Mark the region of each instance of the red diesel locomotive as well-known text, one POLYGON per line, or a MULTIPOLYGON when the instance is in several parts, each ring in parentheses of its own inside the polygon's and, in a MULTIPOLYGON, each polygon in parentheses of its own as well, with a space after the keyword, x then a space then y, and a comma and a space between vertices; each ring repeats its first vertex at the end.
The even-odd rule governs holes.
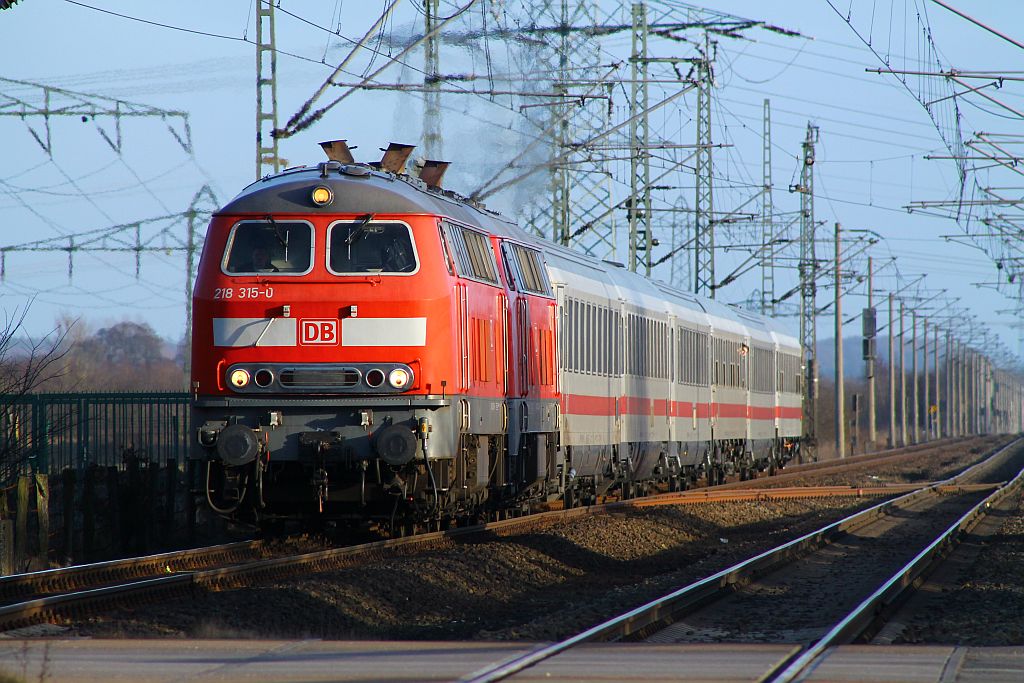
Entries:
POLYGON ((347 521, 395 531, 523 511, 532 502, 562 498, 571 506, 615 489, 630 497, 659 482, 674 488, 781 465, 796 453, 800 431, 801 355, 798 343, 771 320, 692 295, 532 236, 483 206, 439 187, 444 163, 428 161, 417 178, 403 172, 411 147, 393 145, 378 164, 354 164, 343 142, 323 143, 332 160, 271 175, 252 184, 212 217, 194 290, 192 359, 193 421, 209 506, 232 519, 263 523, 286 519, 347 521))

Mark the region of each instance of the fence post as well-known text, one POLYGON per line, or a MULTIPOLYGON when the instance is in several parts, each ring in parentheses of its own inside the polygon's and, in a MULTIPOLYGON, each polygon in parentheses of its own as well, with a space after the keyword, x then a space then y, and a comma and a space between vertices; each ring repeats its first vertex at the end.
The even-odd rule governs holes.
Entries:
POLYGON ((197 484, 199 468, 195 459, 188 458, 186 462, 186 512, 187 541, 194 544, 196 537, 197 513, 197 500, 198 484, 197 484))
POLYGON ((0 576, 6 576, 14 573, 14 520, 9 517, 7 492, 0 487, 0 576))
POLYGON ((49 566, 50 529, 49 516, 49 506, 50 494, 47 474, 36 474, 34 490, 36 498, 36 508, 38 527, 38 555, 45 568, 49 566))
POLYGON ((35 473, 35 487, 38 528, 39 556, 45 566, 49 566, 50 532, 49 501, 50 495, 48 478, 49 470, 49 455, 50 424, 43 409, 36 420, 39 430, 33 444, 37 447, 35 473))
POLYGON ((85 469, 82 496, 83 534, 83 559, 87 562, 94 560, 95 544, 95 536, 96 482, 98 467, 90 466, 85 469))
POLYGON ((15 556, 14 561, 16 569, 20 571, 25 565, 28 553, 28 534, 30 477, 24 473, 18 476, 17 493, 17 503, 15 541, 15 556))
POLYGON ((174 458, 169 458, 166 462, 165 518, 164 521, 164 532, 162 536, 165 546, 169 543, 175 543, 177 539, 174 539, 175 533, 177 482, 178 484, 178 471, 177 460, 174 458))
POLYGON ((77 514, 75 505, 77 472, 71 467, 63 469, 61 486, 62 494, 63 522, 63 553, 66 560, 74 561, 79 557, 75 551, 75 530, 77 514))
POLYGON ((0 518, 0 576, 6 576, 14 573, 14 520, 2 518, 0 518))
POLYGON ((158 461, 149 457, 147 461, 146 484, 148 493, 145 497, 145 504, 151 513, 147 515, 146 534, 146 549, 150 550, 161 544, 156 541, 160 537, 161 525, 161 519, 157 509, 159 498, 159 488, 160 470, 158 461))
POLYGON ((123 451, 126 474, 126 482, 123 490, 122 503, 123 535, 125 539, 125 546, 129 551, 141 555, 145 546, 145 509, 141 487, 139 460, 134 447, 129 447, 123 451))

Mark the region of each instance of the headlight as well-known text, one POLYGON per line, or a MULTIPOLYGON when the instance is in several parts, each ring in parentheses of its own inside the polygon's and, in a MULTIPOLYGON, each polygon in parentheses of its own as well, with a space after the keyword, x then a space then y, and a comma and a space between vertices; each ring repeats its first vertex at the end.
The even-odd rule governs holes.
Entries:
POLYGON ((237 369, 230 372, 229 380, 232 385, 237 388, 242 388, 248 385, 250 378, 249 372, 243 369, 237 369))
POLYGON ((402 368, 395 368, 388 374, 388 381, 391 386, 396 389, 403 389, 408 385, 410 378, 410 373, 406 370, 402 368))
POLYGON ((333 193, 328 187, 322 186, 317 186, 312 192, 311 199, 316 206, 323 206, 333 202, 333 193))

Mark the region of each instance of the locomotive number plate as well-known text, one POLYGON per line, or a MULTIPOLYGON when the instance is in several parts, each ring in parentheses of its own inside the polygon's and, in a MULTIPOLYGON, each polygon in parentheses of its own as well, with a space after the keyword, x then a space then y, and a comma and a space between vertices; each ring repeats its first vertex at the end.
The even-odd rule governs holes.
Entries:
POLYGON ((237 299, 248 300, 264 298, 269 299, 273 298, 274 294, 274 288, 269 286, 264 288, 260 287, 220 288, 215 288, 214 295, 215 300, 237 299))

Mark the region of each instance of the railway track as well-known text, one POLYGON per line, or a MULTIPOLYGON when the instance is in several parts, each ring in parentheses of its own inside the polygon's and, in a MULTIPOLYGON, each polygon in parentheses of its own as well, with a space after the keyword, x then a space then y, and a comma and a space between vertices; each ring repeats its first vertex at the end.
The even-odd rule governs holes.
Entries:
MULTIPOLYGON (((520 534, 590 515, 610 514, 625 508, 751 500, 775 500, 835 496, 890 496, 922 486, 918 485, 863 487, 838 486, 756 489, 716 487, 615 502, 600 506, 548 512, 470 527, 301 554, 277 552, 261 541, 239 543, 0 578, 0 630, 99 611, 119 601, 158 597, 172 591, 187 592, 197 587, 217 589, 238 586, 289 574, 324 571, 351 566, 389 556, 409 554, 490 538, 520 534)), ((831 471, 858 464, 854 461, 826 466, 822 463, 812 467, 819 471, 831 471)))
POLYGON ((253 559, 263 546, 256 541, 46 571, 0 578, 0 632, 41 622, 82 616, 123 600, 156 599, 175 592, 186 592, 195 587, 218 589, 235 587, 288 574, 322 572, 398 555, 417 553, 495 537, 505 537, 528 532, 587 516, 613 513, 623 508, 680 505, 747 500, 774 500, 836 496, 867 497, 892 495, 912 487, 908 486, 863 488, 840 486, 785 488, 766 491, 730 491, 698 490, 543 513, 481 525, 301 554, 253 559))
POLYGON ((949 481, 931 485, 874 506, 728 568, 564 640, 486 667, 464 677, 463 681, 478 683, 502 680, 585 642, 605 641, 794 643, 794 654, 776 663, 760 680, 790 681, 810 669, 828 648, 876 632, 912 587, 948 553, 959 537, 979 523, 987 511, 1024 486, 1019 440, 949 481), (1004 485, 1006 471, 1013 469, 1014 476, 1004 485))

